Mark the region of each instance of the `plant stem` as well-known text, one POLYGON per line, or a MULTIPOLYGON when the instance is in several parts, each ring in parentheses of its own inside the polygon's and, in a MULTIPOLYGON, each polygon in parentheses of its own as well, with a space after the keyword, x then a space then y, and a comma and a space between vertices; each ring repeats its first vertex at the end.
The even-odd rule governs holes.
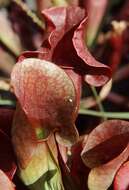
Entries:
POLYGON ((26 4, 27 3, 25 3, 20 0, 13 0, 16 4, 20 6, 22 10, 26 12, 27 15, 31 18, 33 22, 37 24, 40 28, 45 29, 45 24, 38 18, 36 14, 32 12, 26 4))
POLYGON ((105 110, 104 112, 104 108, 102 104, 98 94, 95 87, 91 86, 90 86, 93 94, 95 98, 98 105, 100 111, 103 116, 104 120, 106 120, 107 119, 105 115, 104 114, 105 110))
POLYGON ((11 100, 9 100, 5 99, 7 100, 1 99, 0 100, 0 106, 15 106, 15 103, 11 100))
POLYGON ((129 112, 104 112, 104 113, 97 111, 82 109, 80 109, 79 112, 80 114, 94 116, 98 117, 102 117, 105 116, 106 118, 119 119, 129 119, 129 112))

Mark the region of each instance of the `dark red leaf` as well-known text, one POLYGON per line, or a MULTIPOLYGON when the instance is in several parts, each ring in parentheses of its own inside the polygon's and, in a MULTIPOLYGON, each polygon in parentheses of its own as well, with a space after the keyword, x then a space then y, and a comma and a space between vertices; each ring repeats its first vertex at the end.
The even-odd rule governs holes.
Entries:
POLYGON ((91 190, 94 189, 94 190, 101 189, 106 189, 110 186, 115 175, 120 166, 126 161, 129 155, 129 145, 128 147, 129 141, 129 122, 118 120, 110 120, 101 124, 92 131, 89 135, 84 148, 82 152, 82 158, 87 167, 93 168, 90 173, 88 182, 91 190), (94 181, 95 178, 95 183, 94 181))
POLYGON ((14 113, 14 109, 0 108, 0 128, 3 132, 9 136, 10 136, 10 133, 13 119, 14 113))
POLYGON ((124 36, 125 38, 125 33, 124 31, 126 27, 126 25, 125 27, 123 22, 123 29, 121 26, 121 29, 117 28, 117 27, 121 24, 119 22, 118 24, 115 20, 113 23, 113 28, 111 33, 110 31, 110 36, 107 42, 105 48, 106 46, 105 51, 105 55, 102 55, 106 58, 105 60, 107 64, 108 62, 108 64, 112 70, 112 73, 116 72, 116 70, 121 62, 122 59, 125 46, 125 41, 124 36), (116 26, 117 24, 118 26, 116 26))
POLYGON ((82 73, 84 70, 85 78, 85 79, 89 84, 97 86, 103 85, 111 76, 111 71, 110 73, 109 67, 106 66, 95 60, 95 59, 90 53, 87 48, 85 44, 85 33, 87 26, 87 19, 84 19, 81 23, 79 27, 75 30, 73 38, 73 43, 76 50, 77 54, 84 62, 82 66, 82 73))
POLYGON ((117 156, 124 150, 127 145, 129 141, 128 136, 129 138, 129 122, 118 120, 110 120, 103 123, 98 126, 89 134, 88 139, 82 153, 82 157, 86 165, 90 167, 91 168, 95 167, 99 165, 104 164, 111 160, 117 156), (108 156, 107 154, 108 151, 108 156))
POLYGON ((46 139, 52 131, 56 132, 56 137, 58 141, 63 144, 70 144, 75 142, 78 138, 78 134, 74 124, 76 119, 77 113, 77 101, 76 92, 74 86, 72 82, 68 76, 61 68, 50 62, 46 62, 46 61, 34 58, 24 59, 21 63, 16 64, 13 70, 12 75, 12 84, 15 93, 24 111, 32 125, 35 129, 39 127, 45 129, 44 139, 46 139))
POLYGON ((4 171, 9 178, 12 179, 16 171, 16 167, 15 160, 11 144, 11 142, 6 134, 0 130, 0 169, 4 171))
POLYGON ((17 157, 17 159, 21 168, 25 168, 30 161, 36 149, 37 145, 36 141, 36 137, 34 129, 31 127, 25 114, 19 105, 17 105, 17 106, 14 117, 11 135, 12 135, 12 141, 14 150, 17 157))
POLYGON ((67 164, 63 161, 62 156, 61 154, 60 156, 60 152, 58 157, 61 171, 62 175, 62 179, 64 186, 65 190, 72 190, 70 189, 79 190, 83 190, 81 189, 80 188, 77 181, 75 180, 71 174, 71 173, 68 167, 67 168, 67 164))
POLYGON ((125 0, 123 4, 121 5, 123 5, 120 10, 120 11, 117 15, 117 19, 119 20, 123 20, 128 21, 129 19, 129 11, 128 13, 129 7, 129 1, 127 0, 125 0))
POLYGON ((23 56, 28 57, 37 57, 41 59, 48 60, 49 60, 57 64, 61 67, 68 67, 75 72, 76 75, 80 76, 85 76, 87 82, 93 85, 99 86, 103 84, 110 78, 111 74, 111 73, 110 69, 106 66, 96 61, 90 53, 86 47, 85 42, 85 32, 87 28, 86 26, 87 24, 87 17, 84 12, 84 10, 83 10, 78 7, 71 7, 65 8, 59 7, 61 8, 53 8, 46 10, 43 11, 43 14, 47 22, 47 32, 45 36, 44 35, 44 40, 42 46, 39 51, 35 52, 27 52, 23 54, 23 56), (81 25, 78 27, 79 23, 81 25))
POLYGON ((118 156, 114 159, 107 163, 97 167, 93 168, 89 174, 88 181, 88 186, 90 190, 107 190, 109 188, 113 181, 115 175, 118 170, 122 164, 126 161, 129 156, 129 146, 127 146, 123 152, 118 156))
POLYGON ((70 169, 71 175, 76 182, 80 188, 82 190, 86 190, 86 180, 90 171, 90 169, 84 165, 84 164, 81 158, 81 154, 83 147, 83 142, 87 140, 87 136, 84 137, 86 138, 82 137, 81 137, 79 141, 73 146, 71 152, 70 165, 71 165, 70 169))

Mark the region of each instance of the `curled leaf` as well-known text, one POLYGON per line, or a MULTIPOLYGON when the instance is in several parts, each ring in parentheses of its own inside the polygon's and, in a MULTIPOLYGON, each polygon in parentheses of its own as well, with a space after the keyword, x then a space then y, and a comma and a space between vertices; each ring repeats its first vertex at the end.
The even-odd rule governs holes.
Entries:
POLYGON ((82 152, 82 158, 85 165, 91 168, 93 168, 90 173, 89 176, 88 182, 89 186, 89 189, 98 190, 106 190, 111 184, 116 173, 119 168, 127 159, 129 155, 129 149, 128 145, 129 141, 129 122, 118 120, 110 120, 101 124, 92 131, 89 135, 84 148, 82 152))
MULTIPOLYGON (((24 58, 29 57, 35 57, 46 60, 49 60, 53 62, 63 68, 68 68, 74 72, 78 77, 78 79, 81 75, 81 77, 85 76, 86 81, 91 84, 94 85, 99 86, 105 83, 111 77, 111 73, 110 68, 96 61, 90 53, 86 47, 85 42, 85 32, 87 28, 87 16, 84 11, 81 8, 72 6, 74 7, 67 7, 54 8, 48 9, 43 11, 43 15, 45 18, 47 25, 47 32, 45 36, 41 47, 39 51, 33 52, 26 52, 21 56, 24 56, 24 58)), ((76 87, 76 82, 73 81, 76 87)))
MULTIPOLYGON (((103 84, 110 78, 111 74, 110 69, 106 66, 96 61, 90 53, 87 48, 85 42, 85 32, 87 28, 87 15, 84 15, 84 11, 77 7, 76 8, 72 7, 62 10, 58 8, 59 9, 54 9, 44 12, 46 11, 43 12, 45 16, 49 17, 49 22, 52 21, 51 26, 53 22, 54 26, 56 26, 55 30, 51 31, 51 32, 48 38, 49 42, 49 44, 51 47, 50 51, 52 54, 52 49, 54 48, 53 44, 57 44, 52 55, 52 58, 55 63, 60 65, 63 66, 71 66, 77 73, 82 75, 86 75, 86 81, 90 83, 91 84, 98 86, 103 84), (65 15, 64 20, 62 18, 60 23, 53 21, 54 16, 54 12, 55 10, 63 13, 61 15, 65 15), (99 76, 91 77, 90 78, 89 74, 93 75, 97 75, 99 76), (55 42, 57 43, 53 43, 52 39, 57 41, 55 42), (57 36, 55 35, 58 35, 58 39, 54 38, 57 36), (52 15, 49 13, 53 13, 52 15), (56 31, 60 31, 60 33, 58 32, 56 31)), ((44 47, 46 43, 43 43, 42 47, 44 47)), ((50 29, 50 25, 48 25, 49 27, 50 29)), ((44 53, 46 52, 42 50, 44 53)))
POLYGON ((115 175, 117 171, 120 167, 127 159, 129 155, 129 145, 120 155, 111 161, 106 164, 103 165, 95 168, 91 170, 90 174, 89 172, 88 182, 88 186, 90 190, 107 190, 109 188, 113 181, 115 175))
MULTIPOLYGON (((92 85, 99 86, 104 84, 110 78, 111 74, 110 70, 108 69, 110 68, 103 64, 102 64, 99 62, 95 60, 95 59, 90 53, 87 48, 85 44, 84 37, 85 39, 85 32, 87 25, 87 19, 84 19, 76 30, 75 30, 73 38, 73 43, 76 50, 77 54, 83 61, 82 69, 83 67, 85 68, 84 73, 85 71, 85 78, 86 82, 87 82, 92 85)), ((83 70, 82 71, 83 73, 83 70)))
POLYGON ((66 73, 60 68, 53 63, 34 58, 28 58, 17 64, 14 68, 12 74, 12 84, 15 93, 21 105, 31 124, 35 130, 42 128, 44 129, 43 135, 43 139, 46 139, 52 131, 57 133, 57 139, 60 143, 65 144, 73 144, 78 139, 78 134, 74 124, 76 117, 77 106, 76 103, 76 94, 74 86, 72 82, 66 73))
MULTIPOLYGON (((85 11, 78 7, 62 7, 58 8, 53 8, 45 10, 42 13, 45 18, 47 25, 47 29, 46 38, 44 38, 44 40, 42 44, 42 48, 40 52, 42 57, 42 53, 45 60, 44 54, 46 54, 46 58, 54 60, 56 64, 72 66, 72 64, 69 65, 69 61, 67 64, 66 60, 70 61, 68 60, 70 59, 61 60, 65 57, 65 53, 69 51, 67 50, 69 49, 73 56, 73 50, 72 39, 73 33, 75 29, 79 23, 83 20, 85 16, 85 11), (63 48, 60 49, 60 45, 61 47, 63 44, 65 48, 66 44, 68 49, 63 48), (68 33, 66 32, 70 32, 70 34, 68 33), (69 44, 68 42, 69 39, 69 44), (65 41, 64 39, 65 37, 65 41), (50 49, 49 47, 50 45, 50 49)), ((71 55, 67 54, 68 58, 71 55)))
POLYGON ((102 164, 104 164, 111 160, 117 156, 124 150, 128 143, 129 131, 129 122, 118 120, 110 120, 101 124, 94 129, 89 135, 84 148, 82 152, 82 157, 84 162, 88 167, 93 168, 102 164), (108 150, 108 154, 107 156, 107 152, 108 150))

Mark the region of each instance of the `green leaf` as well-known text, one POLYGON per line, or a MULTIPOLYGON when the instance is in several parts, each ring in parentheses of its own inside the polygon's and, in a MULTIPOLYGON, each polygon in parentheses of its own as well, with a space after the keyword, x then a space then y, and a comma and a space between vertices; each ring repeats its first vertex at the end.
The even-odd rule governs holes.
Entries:
POLYGON ((60 182, 60 178, 59 171, 55 169, 56 170, 50 170, 48 171, 39 179, 33 184, 27 187, 31 190, 62 190, 64 189, 61 180, 60 182))
MULTIPOLYGON (((38 151, 38 153, 37 157, 34 161, 32 157, 32 160, 25 169, 20 169, 19 174, 19 175, 22 180, 27 186, 30 190, 62 190, 64 189, 63 186, 61 174, 58 164, 55 161, 52 155, 52 153, 50 153, 50 149, 48 148, 43 154, 42 150, 38 151), (37 160, 38 156, 40 156, 40 159, 38 159, 37 160), (42 155, 40 155, 41 153, 42 151, 42 155), (42 161, 41 159, 42 156, 42 161), (42 172, 42 176, 41 174, 42 172), (39 177, 40 176, 42 177, 39 177)), ((45 141, 44 143, 46 144, 45 141)))
MULTIPOLYGON (((51 134, 47 139, 46 141, 38 139, 36 135, 35 130, 31 125, 22 109, 21 108, 19 104, 17 104, 17 106, 14 118, 12 129, 12 141, 15 154, 17 158, 18 168, 18 173, 17 173, 20 178, 27 187, 32 190, 49 190, 47 189, 54 190, 61 190, 65 189, 63 187, 62 178, 58 161, 58 155, 57 146, 55 140, 55 136, 51 134)), ((38 127, 40 126, 34 126, 36 127, 34 128, 38 127)))

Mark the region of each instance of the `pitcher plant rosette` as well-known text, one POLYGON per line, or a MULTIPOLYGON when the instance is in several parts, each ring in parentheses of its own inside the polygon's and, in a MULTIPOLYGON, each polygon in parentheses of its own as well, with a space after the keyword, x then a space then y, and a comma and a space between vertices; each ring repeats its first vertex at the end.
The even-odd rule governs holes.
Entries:
MULTIPOLYGON (((28 51, 22 53, 13 69, 11 76, 11 84, 13 92, 17 99, 16 110, 1 109, 0 113, 2 126, 0 130, 0 148, 1 152, 0 163, 0 190, 51 190, 82 190, 88 188, 92 190, 105 190, 109 188, 115 177, 114 186, 115 190, 122 189, 119 183, 125 172, 129 169, 128 162, 122 166, 123 163, 128 160, 129 152, 128 141, 129 143, 129 122, 117 120, 106 121, 93 130, 88 136, 79 137, 79 134, 75 124, 77 117, 80 103, 82 84, 84 81, 94 86, 100 86, 105 84, 111 77, 111 71, 109 67, 97 61, 91 54, 86 46, 85 41, 86 33, 88 25, 87 19, 87 15, 84 10, 76 6, 70 6, 66 7, 56 7, 43 10, 43 17, 46 22, 46 31, 43 37, 43 41, 41 47, 36 51, 28 51), (17 183, 17 176, 22 182, 17 183)), ((129 185, 129 181, 127 178, 123 186, 129 185)))

